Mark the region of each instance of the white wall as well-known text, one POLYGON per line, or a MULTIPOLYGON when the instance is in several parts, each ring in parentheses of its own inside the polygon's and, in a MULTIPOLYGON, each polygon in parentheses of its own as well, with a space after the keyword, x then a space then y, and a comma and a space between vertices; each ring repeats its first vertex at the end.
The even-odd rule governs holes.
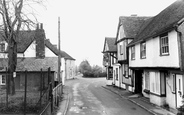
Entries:
POLYGON ((27 57, 36 57, 36 44, 34 40, 24 53, 24 56, 27 57))
POLYGON ((50 49, 45 46, 45 57, 56 57, 58 56, 54 54, 50 49))
POLYGON ((175 101, 176 97, 176 96, 173 92, 172 94, 173 88, 173 78, 172 77, 173 73, 171 72, 169 72, 169 76, 167 77, 166 78, 166 103, 172 108, 176 108, 176 99, 175 101))
POLYGON ((140 44, 136 44, 135 47, 135 60, 131 60, 131 46, 129 49, 129 66, 132 67, 172 67, 179 68, 179 58, 178 47, 177 36, 177 32, 175 31, 170 31, 172 32, 168 33, 169 41, 169 55, 167 56, 160 56, 160 48, 159 37, 153 38, 155 39, 151 39, 147 41, 146 42, 146 59, 140 59, 140 44))

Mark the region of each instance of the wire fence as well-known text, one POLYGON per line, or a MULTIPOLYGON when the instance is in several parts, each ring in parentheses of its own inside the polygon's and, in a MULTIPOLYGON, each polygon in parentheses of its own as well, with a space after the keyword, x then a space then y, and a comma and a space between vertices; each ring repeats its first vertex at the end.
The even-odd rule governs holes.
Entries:
POLYGON ((9 75, 7 71, 3 72, 5 73, 0 73, 1 80, 0 91, 0 112, 3 113, 28 113, 39 113, 48 103, 51 99, 53 86, 54 82, 54 77, 53 72, 52 74, 49 67, 48 70, 44 71, 41 69, 40 71, 36 72, 31 72, 27 71, 21 72, 17 72, 15 78, 14 76, 15 90, 15 94, 13 95, 8 94, 8 90, 7 92, 8 87, 7 82, 6 84, 9 75))

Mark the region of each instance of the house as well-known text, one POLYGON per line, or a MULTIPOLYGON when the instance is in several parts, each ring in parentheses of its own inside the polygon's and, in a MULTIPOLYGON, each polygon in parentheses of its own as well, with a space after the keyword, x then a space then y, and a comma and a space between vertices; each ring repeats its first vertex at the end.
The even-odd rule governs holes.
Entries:
POLYGON ((115 45, 116 43, 117 51, 117 60, 119 67, 118 65, 115 69, 114 67, 114 71, 117 71, 117 76, 115 73, 114 78, 115 79, 114 82, 115 86, 128 90, 132 92, 134 92, 134 77, 131 69, 129 69, 129 53, 127 49, 127 45, 134 39, 137 34, 138 31, 141 26, 149 17, 142 17, 133 15, 131 16, 120 16, 119 19, 118 27, 117 31, 115 45), (118 71, 119 69, 119 73, 118 71))
POLYGON ((184 22, 184 0, 178 0, 172 4, 155 16, 145 21, 139 30, 140 30, 133 40, 133 41, 128 44, 129 58, 129 67, 133 73, 135 77, 135 89, 139 90, 141 94, 142 93, 145 97, 149 98, 150 102, 160 106, 167 104, 170 107, 175 109, 181 106, 184 94, 184 76, 183 72, 184 64, 184 22))
POLYGON ((115 66, 117 61, 116 62, 117 54, 116 56, 117 52, 116 54, 117 51, 115 43, 115 38, 110 37, 106 37, 105 39, 103 51, 102 54, 103 52, 103 66, 106 67, 107 77, 106 76, 107 81, 107 85, 112 85, 114 80, 113 79, 113 66, 115 66))
POLYGON ((47 38, 45 41, 45 47, 46 45, 45 49, 46 47, 45 52, 47 57, 51 57, 58 56, 60 54, 62 58, 61 59, 61 72, 62 72, 61 74, 63 82, 64 85, 65 80, 74 78, 75 74, 75 59, 68 54, 64 51, 59 51, 56 46, 52 45, 52 44, 47 38))
MULTIPOLYGON (((62 75, 63 84, 65 79, 66 78, 70 78, 66 76, 73 75, 73 71, 75 70, 67 72, 67 69, 70 68, 74 69, 74 63, 75 59, 73 58, 65 52, 63 51, 59 51, 56 47, 56 46, 51 43, 48 39, 46 39, 45 33, 43 27, 42 23, 41 25, 38 25, 36 30, 26 31, 21 31, 19 37, 18 36, 17 49, 17 56, 18 56, 16 72, 18 76, 20 73, 25 71, 25 68, 29 73, 30 75, 28 79, 30 78, 30 79, 35 81, 37 79, 32 78, 31 75, 34 76, 38 75, 41 71, 42 68, 42 73, 47 72, 49 67, 51 68, 52 78, 52 80, 58 81, 57 75, 58 69, 58 60, 57 56, 61 54, 61 63, 64 65, 61 68, 62 75), (64 64, 68 62, 72 63, 69 65, 64 64)), ((0 85, 5 85, 5 80, 3 76, 5 72, 5 67, 7 67, 7 47, 8 45, 6 41, 2 39, 0 43, 0 50, 1 68, 0 85)), ((3 36, 1 33, 0 38, 3 38, 3 36)), ((16 83, 16 79, 20 79, 16 76, 15 81, 16 83)), ((22 80, 17 80, 20 81, 22 80)))

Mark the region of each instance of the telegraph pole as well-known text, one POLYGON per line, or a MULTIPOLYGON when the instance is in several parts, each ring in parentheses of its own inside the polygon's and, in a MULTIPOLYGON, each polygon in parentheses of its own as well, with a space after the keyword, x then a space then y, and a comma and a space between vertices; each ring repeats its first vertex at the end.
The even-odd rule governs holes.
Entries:
MULTIPOLYGON (((62 72, 60 71, 61 69, 61 56, 59 51, 58 56, 58 76, 59 80, 58 78, 59 82, 58 80, 59 84, 62 83, 61 79, 62 81, 61 76, 60 74, 62 72)), ((58 17, 58 48, 60 52, 60 17, 58 17)))

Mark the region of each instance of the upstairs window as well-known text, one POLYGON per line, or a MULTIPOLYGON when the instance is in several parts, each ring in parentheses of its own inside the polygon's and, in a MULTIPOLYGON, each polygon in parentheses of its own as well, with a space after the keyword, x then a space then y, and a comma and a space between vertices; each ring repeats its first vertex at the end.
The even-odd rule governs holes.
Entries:
POLYGON ((0 52, 4 52, 5 50, 5 43, 0 43, 0 52))
POLYGON ((121 44, 120 47, 120 55, 123 55, 123 48, 121 44))
POLYGON ((140 53, 141 59, 147 58, 146 57, 146 42, 142 42, 140 45, 140 53))
POLYGON ((160 54, 163 55, 168 55, 169 53, 169 47, 168 34, 163 34, 165 35, 160 36, 160 54))
POLYGON ((132 46, 131 49, 131 59, 134 60, 135 60, 135 46, 132 46))

